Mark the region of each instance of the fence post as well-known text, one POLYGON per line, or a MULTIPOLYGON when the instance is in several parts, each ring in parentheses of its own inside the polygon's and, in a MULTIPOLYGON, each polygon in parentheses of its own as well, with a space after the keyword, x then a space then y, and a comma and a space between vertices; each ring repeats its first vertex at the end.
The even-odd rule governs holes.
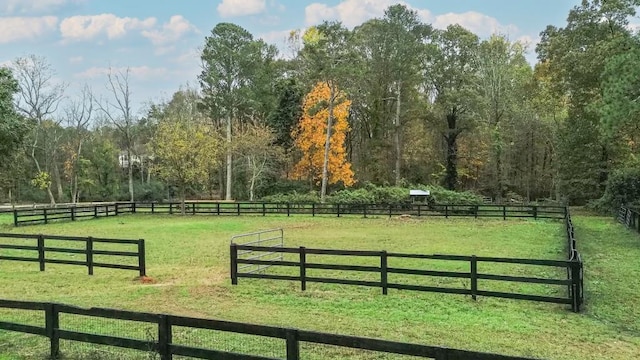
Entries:
MULTIPOLYGON (((96 206, 98 205, 94 206, 94 218, 97 218, 98 216, 98 206, 96 206)), ((108 213, 107 211, 107 215, 108 217, 108 213)))
POLYGON ((315 217, 315 203, 312 203, 312 217, 315 217))
POLYGON ((337 217, 340 217, 340 204, 338 204, 340 203, 336 204, 337 208, 337 217))
POLYGON ((292 329, 286 329, 286 360, 300 360, 300 354, 299 337, 298 330, 292 329))
POLYGON ((363 204, 363 212, 364 218, 367 218, 367 204, 363 204))
POLYGON ((300 257, 300 272, 301 290, 304 291, 306 290, 306 251, 305 247, 300 247, 299 251, 300 257))
POLYGON ((92 237, 88 237, 86 241, 86 261, 88 269, 88 274, 93 276, 94 272, 93 261, 93 239, 92 237))
POLYGON ((421 217, 421 204, 417 204, 418 210, 418 217, 421 217))
POLYGON ((479 206, 480 205, 475 205, 474 208, 474 217, 477 219, 478 218, 479 206))
POLYGON ((146 254, 145 243, 144 239, 139 239, 138 242, 138 259, 139 265, 140 277, 146 276, 146 254))
POLYGON ((237 215, 240 216, 240 203, 236 203, 237 209, 237 215))
POLYGON ((160 315, 158 325, 158 351, 161 360, 172 360, 172 353, 170 347, 171 342, 172 344, 172 331, 171 327, 170 316, 166 315, 160 315))
POLYGON ((445 205, 445 218, 448 218, 448 205, 445 205))
POLYGON ((115 203, 115 215, 118 216, 119 214, 119 203, 115 203))
POLYGON ((388 274, 387 270, 388 266, 388 258, 387 251, 382 251, 381 254, 381 283, 382 291, 383 295, 387 295, 388 291, 388 274))
POLYGON ((136 212, 136 202, 133 202, 132 205, 131 211, 135 214, 136 212))
POLYGON ((472 299, 475 300, 477 299, 477 290, 478 292, 477 285, 478 276, 477 265, 477 257, 474 255, 472 255, 470 264, 471 278, 471 289, 472 299))
POLYGON ((38 253, 38 259, 40 268, 40 272, 45 271, 45 257, 44 240, 44 236, 42 235, 38 235, 37 241, 38 253))
POLYGON ((151 213, 154 214, 155 212, 155 202, 151 202, 151 213))
POLYGON ((169 203, 169 214, 173 214, 173 203, 169 203))
POLYGON ((389 218, 393 217, 392 216, 392 206, 393 205, 389 204, 388 215, 389 213, 389 218))
POLYGON ((192 203, 192 215, 195 215, 196 213, 196 203, 194 203, 196 202, 192 203))
POLYGON ((75 213, 75 207, 70 207, 71 220, 74 221, 76 220, 75 213))
POLYGON ((503 220, 506 220, 506 205, 503 205, 503 220))
POLYGON ((286 205, 287 213, 288 218, 290 215, 290 204, 288 201, 286 205))
POLYGON ((44 208, 43 211, 44 219, 44 223, 47 224, 48 224, 48 221, 47 208, 44 208))
POLYGON ((232 285, 237 285, 238 281, 238 275, 237 277, 238 271, 237 257, 238 255, 237 244, 233 243, 231 243, 230 250, 230 260, 231 264, 230 265, 231 277, 232 285))
POLYGON ((266 216, 266 203, 263 202, 262 205, 262 215, 265 216, 266 216))
POLYGON ((538 206, 536 205, 533 206, 533 211, 534 219, 537 220, 538 216, 538 206))
POLYGON ((580 312, 581 298, 581 290, 580 274, 581 262, 577 261, 571 261, 572 283, 572 289, 573 287, 572 296, 572 311, 576 312, 576 313, 580 312))
POLYGON ((50 359, 54 360, 59 358, 59 337, 58 333, 59 327, 59 315, 56 303, 54 304, 50 303, 45 305, 45 329, 47 336, 50 340, 50 359))
POLYGON ((18 210, 13 209, 15 210, 13 211, 14 215, 14 226, 18 227, 18 210))

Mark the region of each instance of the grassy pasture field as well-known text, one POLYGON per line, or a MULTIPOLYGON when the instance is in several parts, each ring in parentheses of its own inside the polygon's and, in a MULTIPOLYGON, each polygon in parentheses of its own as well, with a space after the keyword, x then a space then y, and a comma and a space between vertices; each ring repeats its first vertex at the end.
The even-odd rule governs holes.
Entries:
MULTIPOLYGON (((410 253, 471 255, 565 260, 565 239, 563 224, 559 221, 476 219, 417 219, 344 217, 272 216, 213 217, 203 216, 128 215, 104 219, 15 228, 11 227, 12 215, 0 215, 0 232, 104 237, 146 240, 147 274, 156 281, 150 285, 135 281, 136 272, 97 268, 91 278, 83 266, 47 265, 46 272, 39 272, 37 263, 0 262, 0 298, 63 303, 87 307, 103 307, 238 321, 497 353, 551 359, 631 359, 640 356, 640 308, 637 301, 640 290, 640 237, 607 218, 574 215, 578 245, 585 263, 586 311, 575 315, 562 305, 480 297, 475 302, 467 296, 390 290, 387 296, 381 295, 380 289, 309 283, 305 292, 300 291, 298 282, 240 279, 238 286, 231 286, 229 278, 229 241, 232 235, 282 227, 285 233, 285 246, 296 247, 392 251, 410 253)), ((178 330, 173 338, 186 345, 217 346, 218 350, 234 351, 266 356, 283 357, 285 348, 280 341, 211 331, 178 330)), ((157 336, 142 324, 63 315, 60 322, 83 331, 144 339, 157 336)), ((0 360, 43 358, 47 350, 47 339, 18 333, 0 332, 0 360)), ((73 359, 149 358, 144 354, 78 344, 63 341, 61 350, 73 359)), ((303 345, 302 354, 305 359, 410 359, 402 356, 389 357, 319 346, 303 345)), ((480 272, 519 276, 562 277, 562 271, 533 266, 494 264, 489 269, 479 266, 480 272)), ((564 296, 565 289, 556 286, 491 282, 492 289, 564 296)), ((0 309, 0 319, 41 326, 44 322, 41 313, 0 309)), ((469 270, 459 263, 410 260, 409 267, 437 270, 469 270)), ((444 286, 469 286, 458 279, 418 279, 409 277, 403 281, 444 286)), ((306 261, 344 263, 345 259, 310 257, 306 261)), ((344 275, 338 272, 317 270, 307 276, 344 275)), ((353 258, 352 263, 374 265, 373 260, 353 258)), ((55 246, 73 247, 72 243, 55 246)))

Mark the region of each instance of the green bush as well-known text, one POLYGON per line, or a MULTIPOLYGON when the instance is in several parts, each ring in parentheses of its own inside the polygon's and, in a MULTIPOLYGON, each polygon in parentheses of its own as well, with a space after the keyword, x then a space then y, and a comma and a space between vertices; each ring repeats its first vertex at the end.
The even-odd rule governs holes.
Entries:
POLYGON ((474 193, 467 191, 459 192, 446 189, 440 186, 418 186, 417 189, 429 190, 433 199, 436 204, 450 204, 457 205, 478 204, 478 205, 483 203, 482 197, 474 193))
POLYGON ((287 194, 277 194, 266 196, 261 198, 261 201, 265 202, 276 203, 288 203, 292 204, 297 203, 320 203, 320 198, 317 193, 313 192, 305 193, 299 193, 296 191, 292 192, 287 194))
POLYGON ((625 168, 613 172, 608 179, 604 195, 599 199, 590 203, 589 207, 593 208, 599 211, 606 212, 615 212, 623 205, 631 207, 640 207, 640 168, 625 168))

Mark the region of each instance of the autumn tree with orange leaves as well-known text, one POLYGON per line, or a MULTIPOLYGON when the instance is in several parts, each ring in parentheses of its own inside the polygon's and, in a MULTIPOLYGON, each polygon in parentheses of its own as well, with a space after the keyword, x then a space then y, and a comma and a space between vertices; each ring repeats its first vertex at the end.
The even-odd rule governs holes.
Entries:
MULTIPOLYGON (((294 167, 292 177, 299 179, 307 179, 318 186, 322 178, 323 166, 327 129, 327 121, 329 114, 328 104, 330 99, 330 89, 326 82, 319 82, 305 98, 303 108, 303 114, 297 126, 292 133, 295 148, 301 153, 301 157, 294 167)), ((332 129, 329 143, 328 180, 331 185, 340 182, 349 187, 355 183, 354 173, 346 157, 345 141, 347 132, 350 130, 347 119, 351 103, 341 91, 334 101, 332 129)))

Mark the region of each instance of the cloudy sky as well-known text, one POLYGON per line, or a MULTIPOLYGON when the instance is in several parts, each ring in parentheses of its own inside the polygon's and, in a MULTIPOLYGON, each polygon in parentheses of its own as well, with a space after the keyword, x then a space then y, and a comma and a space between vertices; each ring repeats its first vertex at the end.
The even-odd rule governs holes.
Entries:
MULTIPOLYGON (((458 23, 484 37, 496 31, 508 34, 511 39, 519 39, 531 43, 533 48, 540 32, 549 24, 563 26, 568 12, 580 0, 272 0, 4 0, 0 0, 0 64, 7 64, 16 57, 32 54, 46 57, 57 73, 57 79, 69 84, 67 94, 73 97, 86 82, 98 93, 104 92, 105 74, 108 68, 130 68, 132 76, 131 84, 135 103, 139 109, 145 102, 165 99, 182 85, 189 83, 196 86, 200 66, 198 50, 213 27, 220 22, 231 22, 241 25, 256 36, 282 47, 287 33, 293 29, 302 29, 325 20, 340 20, 350 28, 368 19, 381 16, 387 6, 400 2, 417 11, 424 21, 441 28, 453 23, 458 23)), ((533 61, 535 54, 528 57, 533 61)))

